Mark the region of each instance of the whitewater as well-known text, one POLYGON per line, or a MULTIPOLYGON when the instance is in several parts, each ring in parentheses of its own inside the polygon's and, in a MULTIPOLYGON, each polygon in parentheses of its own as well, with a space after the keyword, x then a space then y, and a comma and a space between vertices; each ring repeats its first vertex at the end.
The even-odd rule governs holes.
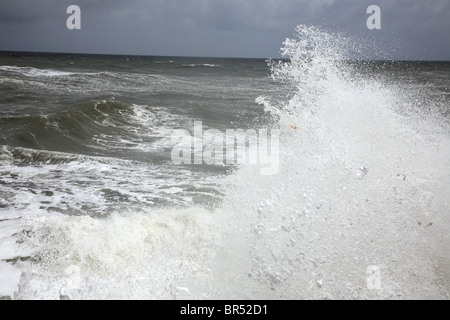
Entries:
POLYGON ((47 67, 3 57, 0 77, 2 121, 0 147, 0 297, 7 299, 422 299, 448 299, 450 290, 450 206, 448 197, 450 185, 449 82, 450 68, 448 63, 350 61, 350 52, 360 48, 354 40, 313 27, 298 26, 295 37, 284 42, 282 59, 263 61, 223 59, 156 58, 152 60, 94 60, 95 65, 81 65, 93 57, 63 57, 47 67), (209 128, 268 128, 280 130, 279 173, 269 176, 261 175, 259 165, 213 166, 175 166, 170 162, 171 133, 178 128, 190 130, 199 119, 209 128), (15 91, 28 95, 19 99, 15 91))

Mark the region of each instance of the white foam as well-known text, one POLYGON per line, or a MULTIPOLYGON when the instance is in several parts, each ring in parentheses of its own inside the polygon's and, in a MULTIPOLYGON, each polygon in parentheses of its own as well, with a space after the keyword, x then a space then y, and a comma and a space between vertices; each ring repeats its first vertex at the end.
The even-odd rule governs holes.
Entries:
POLYGON ((417 117, 404 118, 394 111, 410 104, 408 96, 394 87, 375 81, 352 83, 352 73, 345 73, 336 62, 343 56, 338 37, 328 41, 331 35, 324 35, 313 28, 299 28, 299 39, 287 41, 284 52, 293 60, 274 65, 274 78, 291 84, 299 90, 283 105, 273 106, 265 99, 258 99, 269 111, 276 110, 282 132, 280 174, 272 177, 259 176, 254 168, 243 168, 230 178, 226 205, 230 211, 238 211, 240 221, 247 221, 248 226, 236 232, 236 242, 243 241, 239 234, 246 234, 246 240, 253 244, 248 259, 252 266, 251 276, 262 284, 260 290, 267 292, 275 288, 279 293, 276 297, 319 298, 443 298, 448 297, 448 275, 435 271, 438 265, 448 265, 449 254, 442 254, 443 244, 449 221, 447 199, 439 190, 448 190, 450 155, 450 136, 432 119, 427 122, 418 121, 423 116, 418 109, 417 117), (371 290, 366 284, 368 276, 365 271, 373 264, 381 267, 382 283, 380 290, 371 290), (424 221, 442 221, 438 224, 424 221), (289 124, 299 128, 294 131, 289 124), (254 231, 249 240, 248 233, 254 231), (322 275, 317 286, 318 275, 322 275))
POLYGON ((7 66, 0 66, 0 70, 10 72, 20 73, 21 74, 30 77, 39 77, 43 76, 48 77, 54 77, 67 76, 75 74, 76 73, 60 71, 51 69, 39 69, 31 67, 27 67, 7 66))
POLYGON ((19 268, 11 265, 0 260, 0 284, 1 282, 0 291, 0 296, 7 297, 11 300, 14 296, 14 294, 17 290, 22 270, 19 268))
POLYGON ((221 65, 213 64, 209 64, 203 63, 205 64, 183 64, 183 67, 199 67, 197 66, 204 67, 217 67, 221 65))
POLYGON ((131 107, 131 113, 124 113, 123 116, 130 125, 125 125, 121 123, 118 124, 111 120, 107 114, 101 125, 110 126, 126 130, 128 136, 119 136, 116 134, 97 134, 92 138, 96 143, 108 150, 112 148, 121 150, 125 149, 149 152, 160 151, 171 146, 171 133, 174 127, 177 127, 183 120, 183 118, 172 114, 163 108, 159 107, 151 107, 144 105, 139 105, 133 104, 131 107))
POLYGON ((23 230, 23 226, 21 224, 20 219, 15 219, 11 217, 11 219, 0 221, 0 293, 0 297, 6 297, 12 299, 17 290, 22 270, 16 263, 17 263, 16 259, 27 256, 29 252, 25 250, 21 251, 17 246, 17 242, 19 235, 23 230))
POLYGON ((20 223, 17 219, 11 219, 7 220, 0 221, 0 260, 14 259, 20 255, 17 250, 16 245, 15 245, 17 237, 16 235, 20 233, 23 229, 20 223))
POLYGON ((34 298, 59 299, 61 294, 64 298, 78 295, 82 298, 133 298, 137 299, 182 297, 201 298, 198 290, 193 291, 197 285, 203 286, 208 278, 208 265, 214 262, 215 253, 214 242, 220 235, 210 226, 211 214, 205 210, 192 208, 178 211, 153 212, 149 214, 114 215, 108 219, 95 219, 87 217, 52 216, 27 219, 26 228, 31 231, 22 245, 26 248, 31 248, 40 258, 39 264, 34 266, 24 277, 20 284, 20 289, 16 297, 21 299, 34 298), (42 283, 48 284, 46 289, 39 288, 42 283), (61 273, 70 275, 61 277, 61 273))
MULTIPOLYGON (((93 157, 63 153, 8 147, 4 153, 9 156, 5 158, 0 173, 5 184, 0 185, 0 192, 3 197, 2 205, 7 205, 8 217, 45 213, 49 210, 77 214, 88 211, 90 214, 105 215, 125 201, 127 207, 134 206, 138 207, 160 203, 182 206, 188 206, 194 204, 194 196, 203 196, 194 190, 208 184, 206 177, 202 177, 202 173, 195 174, 170 164, 164 165, 160 164, 154 165, 147 162, 141 162, 111 158, 93 157), (31 162, 24 166, 18 166, 13 157, 11 151, 25 158, 29 158, 31 162), (36 157, 39 161, 31 161, 37 153, 41 156, 36 157), (10 185, 20 186, 11 191, 10 185), (173 190, 187 190, 191 192, 185 192, 181 191, 177 193, 173 190), (179 179, 180 175, 184 175, 184 179, 179 179), (170 191, 171 197, 167 196, 170 191)), ((210 198, 219 196, 210 194, 210 198)))

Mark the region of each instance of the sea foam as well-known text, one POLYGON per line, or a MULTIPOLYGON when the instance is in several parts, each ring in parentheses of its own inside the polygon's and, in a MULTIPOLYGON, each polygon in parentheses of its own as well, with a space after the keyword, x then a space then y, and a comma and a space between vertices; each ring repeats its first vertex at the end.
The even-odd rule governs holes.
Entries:
POLYGON ((56 214, 31 216, 23 220, 23 232, 20 237, 20 249, 30 252, 31 260, 23 263, 23 272, 14 298, 81 299, 93 298, 148 299, 379 299, 449 298, 449 209, 450 139, 446 124, 425 115, 418 109, 404 116, 398 111, 412 104, 410 93, 382 79, 367 79, 345 63, 349 40, 313 27, 299 26, 295 38, 287 40, 282 51, 288 60, 271 63, 273 79, 284 85, 290 94, 288 98, 263 96, 257 100, 272 117, 272 126, 280 129, 280 172, 273 176, 261 176, 256 166, 242 166, 224 179, 217 181, 225 192, 221 205, 214 209, 192 207, 183 209, 161 208, 142 208, 139 212, 122 210, 104 218, 56 214), (379 287, 369 286, 373 270, 379 270, 379 287))

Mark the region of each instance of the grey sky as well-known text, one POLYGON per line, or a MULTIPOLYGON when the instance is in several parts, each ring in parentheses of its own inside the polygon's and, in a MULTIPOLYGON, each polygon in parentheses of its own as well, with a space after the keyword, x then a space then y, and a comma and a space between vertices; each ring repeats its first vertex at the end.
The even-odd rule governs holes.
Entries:
POLYGON ((367 46, 366 51, 374 57, 394 59, 450 60, 450 0, 240 0, 0 0, 0 50, 96 53, 156 55, 235 57, 278 57, 282 42, 288 37, 292 37, 296 26, 300 24, 320 26, 332 31, 337 30, 345 33, 367 46), (366 12, 367 7, 373 4, 381 7, 382 30, 367 30, 366 21, 369 16, 366 12), (81 30, 67 30, 66 21, 69 16, 66 12, 67 7, 74 4, 81 8, 81 30))

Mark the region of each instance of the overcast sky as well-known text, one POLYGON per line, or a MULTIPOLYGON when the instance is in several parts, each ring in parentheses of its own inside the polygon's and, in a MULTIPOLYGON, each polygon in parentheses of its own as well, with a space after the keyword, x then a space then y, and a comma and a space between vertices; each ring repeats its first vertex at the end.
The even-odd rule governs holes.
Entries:
POLYGON ((237 0, 0 0, 0 50, 123 54, 186 56, 232 57, 279 57, 281 44, 287 37, 292 38, 295 27, 300 24, 319 26, 331 31, 336 30, 343 32, 363 43, 368 44, 366 51, 377 57, 393 59, 450 60, 450 0, 237 0), (68 30, 66 26, 67 15, 66 10, 69 5, 78 5, 81 9, 81 30, 68 30), (369 16, 366 12, 368 5, 378 5, 381 9, 381 30, 370 30, 365 26, 369 16))

